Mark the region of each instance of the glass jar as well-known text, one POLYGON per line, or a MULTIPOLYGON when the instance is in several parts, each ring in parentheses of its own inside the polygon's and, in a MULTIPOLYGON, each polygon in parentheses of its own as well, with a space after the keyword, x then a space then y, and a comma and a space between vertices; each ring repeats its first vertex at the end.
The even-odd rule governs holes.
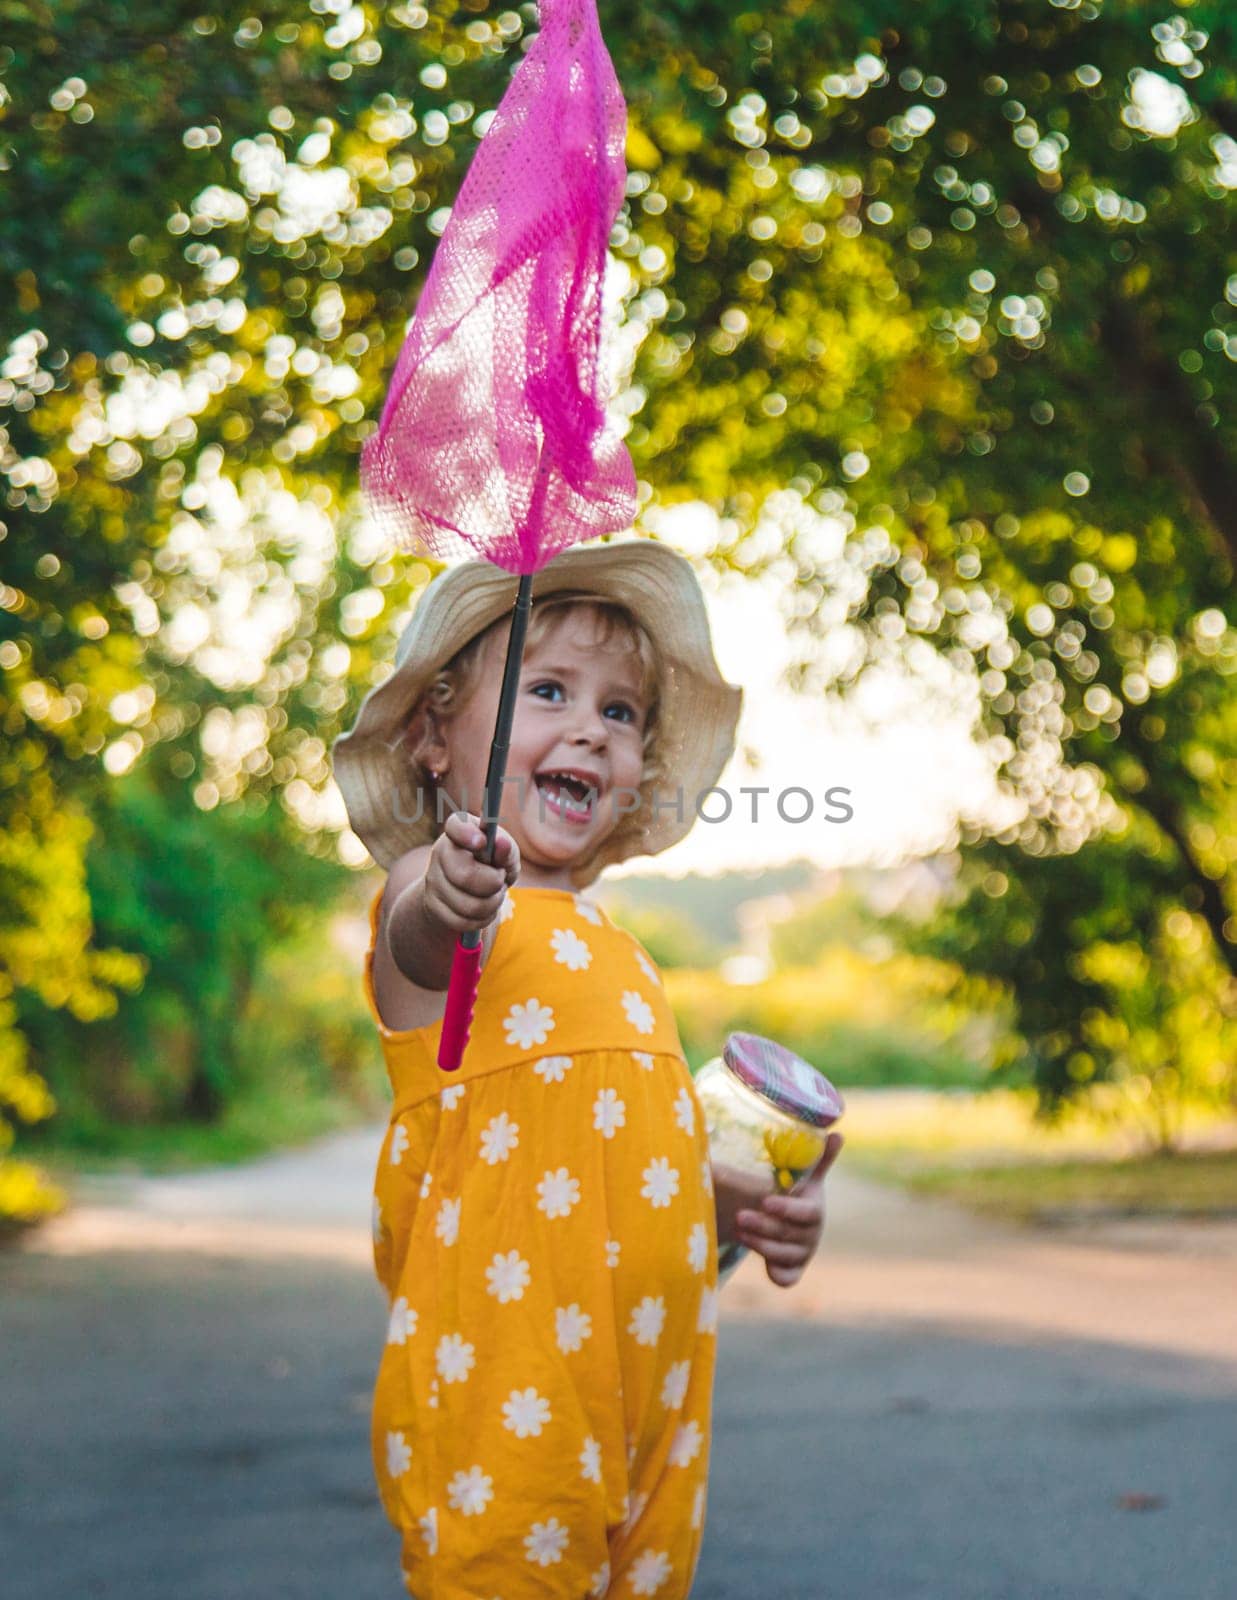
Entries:
MULTIPOLYGON (((757 1208, 769 1192, 791 1192, 811 1171, 823 1155, 829 1129, 844 1110, 840 1094, 809 1063, 772 1041, 750 1034, 731 1034, 721 1056, 711 1059, 696 1073, 695 1086, 704 1110, 718 1201, 719 1236, 732 1233, 736 1211, 757 1208)), ((731 1274, 748 1250, 732 1240, 719 1244, 719 1282, 731 1274)))

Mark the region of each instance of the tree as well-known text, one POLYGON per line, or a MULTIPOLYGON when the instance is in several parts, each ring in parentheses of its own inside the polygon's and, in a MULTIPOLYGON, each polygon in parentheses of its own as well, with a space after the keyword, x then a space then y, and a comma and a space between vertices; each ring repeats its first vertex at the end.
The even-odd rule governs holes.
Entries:
MULTIPOLYGON (((1221 5, 937 4, 786 6, 746 15, 702 45, 699 7, 677 8, 647 34, 649 50, 669 49, 678 97, 636 99, 648 148, 627 250, 662 264, 636 375, 648 395, 633 435, 646 469, 681 495, 702 494, 731 519, 722 559, 788 572, 788 621, 829 646, 802 675, 806 689, 842 691, 891 655, 938 675, 943 661, 975 704, 1018 818, 995 836, 1001 875, 1034 915, 1002 919, 1002 936, 1031 941, 1007 959, 1038 1080, 1049 1101, 1118 1066, 1117 1040, 1159 1038, 1166 1073, 1182 1078, 1167 1019, 1187 993, 1203 995, 1211 1046, 1231 1084, 1233 1054, 1222 1046, 1237 1002, 1237 917, 1234 910, 1237 634, 1231 624, 1237 275, 1224 224, 1237 178, 1234 18, 1221 5), (1088 921, 1112 912, 1124 946, 1149 951, 1157 995, 1101 957, 1088 921), (1079 1062, 1080 1012, 1090 1010, 1109 1044, 1079 1062), (742 164, 718 156, 727 141, 744 148, 742 164)), ((976 966, 1000 965, 1000 948, 972 941, 976 966)), ((975 848, 987 829, 976 817, 962 835, 975 848)))
POLYGON ((85 883, 96 937, 141 970, 141 989, 109 1013, 81 1018, 43 998, 23 1006, 22 1027, 34 1061, 62 1103, 71 1103, 81 1119, 149 1117, 215 1121, 245 1075, 244 1045, 249 998, 268 947, 285 940, 337 901, 345 868, 307 855, 263 796, 202 812, 182 781, 161 777, 157 763, 147 763, 131 776, 91 795, 85 883))
POLYGON ((1104 834, 1076 852, 1019 858, 993 840, 968 852, 950 905, 927 925, 900 924, 899 937, 909 950, 956 964, 972 980, 985 978, 1016 998, 1022 1048, 1006 1050, 997 1065, 1002 1080, 1036 1083, 1044 1116, 1057 1116, 1071 1099, 1101 1082, 1119 1086, 1123 1112, 1142 1120, 1156 1149, 1172 1149, 1180 1133, 1186 1102, 1231 1106, 1237 1037, 1232 991, 1203 918, 1180 905, 1177 866, 1153 824, 1135 812, 1125 828, 1104 834))
MULTIPOLYGON (((1164 906, 1200 918, 1221 971, 1235 967, 1231 575, 1235 270, 1222 222, 1237 175, 1237 23, 1220 3, 1100 5, 1099 0, 837 0, 739 12, 700 0, 602 6, 607 35, 631 105, 629 212, 612 241, 631 278, 625 314, 637 337, 629 438, 652 503, 702 495, 725 517, 717 562, 786 572, 789 623, 825 645, 803 676, 808 692, 840 691, 892 655, 971 694, 1020 819, 997 836, 1011 881, 1118 824, 1152 829, 1164 906)), ((150 761, 207 809, 270 793, 311 850, 334 851, 325 748, 390 657, 392 626, 430 574, 424 564, 385 560, 353 517, 355 467, 453 193, 536 14, 482 4, 206 6, 139 0, 117 19, 77 0, 9 5, 0 57, 0 344, 0 461, 3 543, 0 834, 20 835, 39 804, 84 817, 78 797, 150 761), (264 620, 266 644, 248 656, 229 635, 236 611, 264 620)))
POLYGON ((18 1126, 40 1123, 56 1110, 56 1100, 32 1061, 28 1033, 20 1024, 22 1008, 33 1001, 88 1024, 116 1012, 119 994, 135 990, 141 982, 142 962, 133 953, 97 943, 83 864, 88 825, 79 816, 59 810, 45 775, 35 772, 27 788, 27 808, 18 826, 0 833, 0 1229, 8 1219, 29 1220, 61 1208, 64 1194, 31 1164, 11 1157, 18 1126))

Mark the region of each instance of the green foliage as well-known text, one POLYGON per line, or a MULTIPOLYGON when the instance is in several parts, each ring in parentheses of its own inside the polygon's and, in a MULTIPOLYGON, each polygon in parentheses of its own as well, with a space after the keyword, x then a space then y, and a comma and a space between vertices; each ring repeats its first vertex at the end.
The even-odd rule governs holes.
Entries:
POLYGON ((305 1091, 373 1115, 389 1105, 390 1088, 380 1046, 353 961, 346 960, 331 931, 335 917, 351 914, 368 931, 368 908, 355 902, 355 882, 342 900, 337 891, 333 897, 334 913, 329 923, 314 913, 264 950, 238 1042, 238 1071, 248 1099, 281 1085, 303 1084, 305 1091))
POLYGON ((1034 949, 993 950, 1002 933, 969 900, 958 918, 984 928, 966 958, 979 973, 1008 967, 1024 1026, 1024 1055, 1052 1107, 1108 1071, 1145 1079, 1165 1138, 1177 1091, 1232 1092, 1231 981, 1237 966, 1237 700, 1233 610, 1237 265, 1226 226, 1237 181, 1237 21, 1225 5, 939 3, 879 12, 867 4, 789 5, 707 28, 699 6, 647 34, 649 53, 668 42, 676 87, 637 100, 642 169, 624 251, 666 264, 635 304, 649 327, 636 371, 647 397, 631 438, 651 481, 710 501, 726 516, 718 560, 792 573, 787 622, 826 649, 805 651, 804 689, 847 692, 870 667, 896 659, 974 708, 1009 803, 1005 821, 966 818, 961 844, 996 836, 976 865, 998 868, 1010 888, 1010 916, 1034 929, 1034 949), (1094 947, 1091 916, 1108 917, 1150 960, 1146 982, 1094 947))
POLYGON ((1237 1045, 1237 982, 1221 964, 1206 921, 1182 907, 1171 850, 1153 827, 1145 823, 1102 835, 1077 852, 1024 860, 1015 874, 1008 873, 1009 853, 992 843, 971 853, 953 902, 928 926, 901 930, 908 949, 943 960, 1007 993, 1015 1009, 1019 1046, 1011 1052, 1011 1064, 1036 1082, 1046 1116, 1095 1083, 1117 1084, 1160 1148, 1173 1146, 1187 1105, 1231 1106, 1237 1045))
POLYGON ((614 921, 636 936, 658 968, 714 966, 724 953, 724 948, 717 940, 709 938, 688 915, 670 908, 635 907, 620 900, 608 910, 614 921))
MULTIPOLYGON (((1237 967, 1233 869, 1237 848, 1237 634, 1232 625, 1236 261, 1225 225, 1237 163, 1237 19, 1222 3, 924 0, 913 7, 793 0, 757 13, 689 0, 602 6, 608 37, 631 107, 629 207, 613 246, 632 274, 625 312, 638 335, 631 448, 659 502, 700 495, 724 514, 717 563, 787 573, 787 622, 829 651, 806 651, 805 689, 842 691, 891 656, 973 698, 1015 816, 995 836, 1000 868, 1038 927, 1060 853, 1065 881, 1113 825, 1141 841, 1121 861, 1127 900, 1157 912, 1116 941, 1157 939, 1180 908, 1206 947, 1183 959, 1182 983, 1221 1016, 1223 975, 1237 967)), ((0 63, 0 839, 14 860, 53 823, 107 812, 112 784, 158 757, 159 784, 183 784, 185 832, 241 804, 265 802, 312 855, 335 855, 325 750, 390 658, 393 626, 430 575, 424 563, 382 560, 353 516, 355 468, 453 194, 534 15, 476 1, 371 7, 127 4, 120 10, 58 0, 6 6, 0 63), (262 645, 245 647, 232 626, 239 613, 261 619, 262 645)), ((60 840, 54 904, 46 916, 21 894, 3 904, 7 988, 79 1024, 72 996, 107 1010, 133 978, 80 907, 85 838, 60 840)), ((1171 1028, 1171 1004, 1091 958, 1092 938, 1018 970, 1029 1040, 1068 1034, 1079 994, 1128 1030, 1171 1028)), ((224 970, 204 982, 197 1076, 206 1106, 234 1072, 222 1034, 242 933, 205 933, 224 970)), ((130 906, 131 956, 172 962, 173 935, 130 906)), ((170 974, 152 983, 145 1009, 167 1033, 189 999, 170 974)), ((1052 1095, 1074 1083, 1034 1044, 1033 1061, 1052 1095)), ((971 818, 961 843, 975 847, 991 825, 971 818)))
MULTIPOLYGON (((305 857, 274 810, 232 806, 201 813, 180 782, 159 783, 152 766, 96 794, 94 828, 87 849, 87 879, 96 937, 124 950, 144 971, 140 990, 108 1016, 81 1019, 64 1007, 28 1001, 22 1024, 35 1060, 72 1120, 111 1115, 122 1120, 212 1119, 245 1075, 251 1001, 267 949, 297 934, 308 921, 317 927, 348 876, 344 868, 305 857)), ((287 1036, 286 1024, 273 1037, 287 1036)))
POLYGON ((29 784, 27 806, 19 826, 0 834, 0 1225, 29 1222, 61 1209, 65 1196, 39 1168, 12 1155, 18 1127, 42 1123, 56 1110, 56 1099, 31 1058, 30 1036, 20 1023, 23 1001, 54 1007, 83 1027, 117 1012, 120 995, 136 988, 141 980, 142 962, 122 949, 96 942, 83 858, 92 829, 89 820, 79 812, 54 805, 51 787, 40 773, 29 784))
POLYGON ((608 883, 602 878, 598 893, 607 910, 617 918, 668 909, 691 924, 696 937, 710 942, 728 952, 742 944, 743 932, 740 921, 748 901, 799 891, 813 879, 818 869, 805 859, 766 869, 738 869, 707 875, 692 872, 675 879, 633 873, 608 883))
POLYGON ((998 1007, 972 991, 958 1004, 954 997, 961 975, 939 961, 894 955, 876 959, 841 947, 817 953, 813 964, 780 971, 758 985, 736 985, 713 970, 670 969, 665 983, 675 1014, 684 1051, 693 1070, 720 1053, 729 1032, 748 1031, 775 1039, 820 1068, 845 1093, 847 1087, 902 1085, 933 1087, 978 1087, 991 1079, 991 1064, 1003 1041, 1004 1020, 998 1007))
MULTIPOLYGON (((53 1177, 134 1171, 145 1173, 187 1171, 197 1168, 242 1163, 356 1124, 359 1109, 355 1099, 323 1087, 314 1072, 301 1070, 301 1062, 284 1060, 264 1081, 241 1085, 214 1122, 120 1122, 99 1117, 70 1120, 57 1118, 37 1144, 38 1161, 53 1177)), ((380 1110, 380 1100, 366 1105, 366 1114, 372 1118, 380 1110)))
POLYGON ((875 955, 888 950, 888 937, 881 918, 876 915, 858 893, 845 891, 823 897, 796 910, 771 926, 769 942, 770 957, 775 970, 813 964, 825 952, 838 947, 845 947, 875 955))

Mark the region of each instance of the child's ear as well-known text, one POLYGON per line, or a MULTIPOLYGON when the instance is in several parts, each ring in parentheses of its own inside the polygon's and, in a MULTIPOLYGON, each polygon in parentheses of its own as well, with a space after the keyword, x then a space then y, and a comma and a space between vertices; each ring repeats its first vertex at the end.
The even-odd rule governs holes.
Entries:
POLYGON ((403 744, 410 758, 417 761, 428 770, 445 771, 447 759, 447 751, 442 722, 433 707, 420 702, 413 710, 406 721, 403 736, 403 744))

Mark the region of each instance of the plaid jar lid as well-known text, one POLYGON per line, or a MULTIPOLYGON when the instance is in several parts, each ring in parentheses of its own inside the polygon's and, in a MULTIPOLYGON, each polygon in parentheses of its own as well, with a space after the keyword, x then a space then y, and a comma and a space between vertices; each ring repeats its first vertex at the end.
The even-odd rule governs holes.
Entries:
POLYGON ((737 1032, 729 1035, 723 1050, 724 1061, 741 1082, 784 1112, 802 1122, 821 1128, 830 1126, 845 1110, 842 1097, 829 1081, 805 1060, 775 1041, 749 1033, 737 1032))

